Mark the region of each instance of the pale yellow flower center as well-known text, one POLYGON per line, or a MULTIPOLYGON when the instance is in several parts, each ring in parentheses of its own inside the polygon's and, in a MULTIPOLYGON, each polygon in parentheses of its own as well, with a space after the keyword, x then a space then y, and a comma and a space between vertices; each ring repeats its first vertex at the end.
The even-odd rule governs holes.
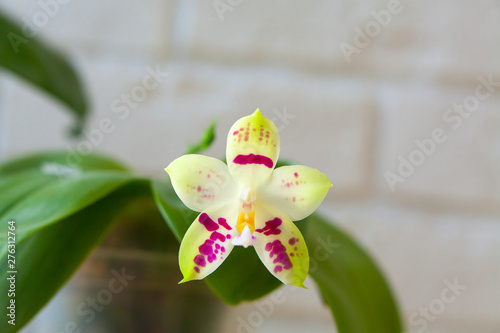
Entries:
POLYGON ((248 187, 243 190, 240 196, 240 200, 241 204, 239 213, 237 221, 237 231, 241 234, 246 225, 248 226, 252 234, 255 230, 255 210, 254 205, 256 198, 255 192, 252 188, 248 187))

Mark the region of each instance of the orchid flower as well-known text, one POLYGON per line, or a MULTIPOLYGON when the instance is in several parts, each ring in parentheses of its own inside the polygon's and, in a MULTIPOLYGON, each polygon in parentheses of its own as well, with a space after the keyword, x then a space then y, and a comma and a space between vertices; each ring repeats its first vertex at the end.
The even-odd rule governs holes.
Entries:
POLYGON ((274 123, 262 115, 257 108, 254 114, 240 119, 233 125, 228 134, 226 154, 228 165, 215 158, 193 154, 181 156, 175 160, 165 169, 170 176, 174 190, 185 205, 192 210, 201 212, 185 234, 179 250, 179 265, 184 278, 181 282, 202 279, 219 267, 235 246, 253 246, 262 262, 273 275, 285 284, 302 287, 308 273, 309 265, 309 254, 302 234, 292 221, 304 219, 317 209, 332 185, 328 178, 316 169, 305 166, 285 166, 275 169, 280 149, 280 140, 278 131, 274 123))

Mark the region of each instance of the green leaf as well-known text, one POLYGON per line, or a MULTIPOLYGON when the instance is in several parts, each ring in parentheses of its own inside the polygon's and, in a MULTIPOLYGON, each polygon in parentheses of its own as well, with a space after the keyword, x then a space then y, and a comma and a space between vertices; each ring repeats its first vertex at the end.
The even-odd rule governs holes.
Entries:
POLYGON ((39 174, 38 172, 29 171, 23 172, 7 177, 0 177, 0 215, 18 201, 27 195, 55 180, 55 176, 39 174))
POLYGON ((316 213, 299 223, 307 223, 307 229, 305 237, 311 256, 311 265, 310 274, 318 285, 325 301, 332 310, 339 333, 399 333, 403 331, 395 300, 389 287, 381 272, 368 254, 347 235, 316 213))
MULTIPOLYGON (((39 230, 64 218, 88 206, 109 194, 118 188, 137 179, 126 173, 115 171, 91 171, 80 176, 64 179, 46 186, 20 201, 0 215, 0 221, 4 221, 13 220, 17 222, 16 234, 17 242, 21 242, 26 238, 39 230)), ((5 254, 6 248, 6 233, 0 233, 0 243, 2 251, 0 255, 5 254)))
MULTIPOLYGON (((15 249, 16 287, 15 295, 16 313, 16 327, 8 324, 5 316, 0 322, 0 332, 16 332, 33 318, 40 309, 44 306, 69 278, 89 254, 94 247, 101 242, 115 220, 116 216, 133 200, 144 195, 149 195, 149 181, 139 180, 121 187, 103 199, 70 216, 63 219, 58 223, 54 223, 28 237, 24 242, 17 244, 15 249)), ((9 285, 7 269, 2 269, 0 285, 0 290, 9 291, 9 285)), ((9 299, 5 294, 0 302, 2 308, 6 309, 9 304, 9 299)), ((4 268, 8 267, 7 256, 0 259, 0 267, 4 268)), ((7 221, 2 220, 3 227, 7 231, 7 221)), ((21 220, 16 222, 16 227, 21 227, 21 220)))
POLYGON ((88 108, 86 97, 82 86, 75 71, 68 61, 61 55, 37 38, 25 35, 21 27, 0 12, 0 66, 5 68, 18 75, 43 90, 50 94, 66 105, 76 117, 78 121, 75 127, 76 133, 80 130, 88 108))
POLYGON ((27 155, 9 160, 0 165, 0 176, 3 176, 30 169, 48 173, 44 170, 56 170, 60 169, 63 173, 72 169, 76 171, 83 171, 103 169, 108 170, 116 170, 127 171, 126 167, 112 159, 96 154, 81 156, 75 151, 67 150, 69 151, 58 151, 39 153, 27 155))
MULTIPOLYGON (((235 247, 229 256, 219 268, 204 280, 207 284, 218 297, 227 303, 235 305, 243 301, 248 301, 257 299, 272 291, 281 285, 281 282, 271 275, 262 263, 253 249, 246 249, 239 247, 235 247)), ((166 222, 177 238, 180 241, 191 224, 198 214, 186 208, 177 196, 174 191, 169 180, 164 181, 156 181, 152 183, 152 190, 155 201, 159 210, 166 222)))
POLYGON ((184 235, 191 224, 198 215, 199 214, 186 208, 186 207, 178 197, 175 192, 169 180, 162 181, 156 180, 152 182, 152 193, 156 204, 162 216, 170 229, 179 242, 181 241, 184 235))
POLYGON ((215 139, 215 137, 216 121, 213 121, 207 129, 203 132, 202 137, 199 143, 195 144, 189 144, 187 150, 186 149, 186 154, 198 154, 208 149, 211 145, 215 139))

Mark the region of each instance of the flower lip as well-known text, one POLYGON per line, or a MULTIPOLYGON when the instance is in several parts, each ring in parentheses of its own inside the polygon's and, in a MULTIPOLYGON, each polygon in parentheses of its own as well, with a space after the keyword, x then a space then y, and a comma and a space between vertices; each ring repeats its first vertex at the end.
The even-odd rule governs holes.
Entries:
POLYGON ((241 212, 241 210, 238 216, 236 225, 237 231, 241 234, 246 227, 249 227, 252 234, 255 230, 255 210, 250 211, 249 213, 241 212))
POLYGON ((237 236, 232 240, 232 245, 238 246, 242 246, 246 248, 255 244, 258 243, 258 239, 254 236, 251 234, 253 233, 248 226, 247 224, 239 235, 237 236))

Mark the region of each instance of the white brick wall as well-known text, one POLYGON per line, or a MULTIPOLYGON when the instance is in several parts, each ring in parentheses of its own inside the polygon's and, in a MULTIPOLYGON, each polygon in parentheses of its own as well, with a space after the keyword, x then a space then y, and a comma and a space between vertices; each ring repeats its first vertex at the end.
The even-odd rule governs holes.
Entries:
MULTIPOLYGON (((211 1, 174 1, 146 0, 97 1, 69 0, 37 32, 71 56, 81 72, 94 108, 87 131, 98 129, 101 119, 110 119, 114 129, 92 144, 93 150, 106 152, 124 160, 142 173, 161 175, 166 164, 184 152, 184 143, 197 140, 202 129, 215 117, 218 121, 218 140, 208 154, 223 157, 227 130, 236 119, 258 108, 281 128, 282 156, 316 167, 328 174, 334 185, 322 209, 369 249, 387 274, 401 304, 403 319, 410 332, 418 332, 421 327, 410 323, 413 314, 440 296, 445 281, 456 278, 468 288, 430 324, 425 332, 500 332, 500 305, 498 260, 500 237, 500 88, 479 88, 483 97, 468 117, 443 119, 455 103, 473 103, 480 77, 500 81, 500 4, 494 0, 425 2, 419 1, 334 1, 318 0, 306 2, 266 1, 234 1, 225 13, 218 13, 211 1), (397 174, 401 158, 423 159, 421 165, 391 189, 386 180, 386 172, 397 174), (415 140, 427 140, 440 127, 447 139, 426 155, 419 152, 415 140), (140 95, 151 69, 165 73, 156 87, 140 95), (342 42, 358 48, 348 63, 341 49, 342 42), (363 40, 355 31, 376 28, 363 40), (377 25, 372 11, 381 16, 385 26, 377 25), (124 109, 126 95, 132 95, 132 104, 124 109)), ((64 147, 72 143, 63 136, 72 120, 58 104, 8 74, 0 79, 0 157, 5 158, 33 150, 64 147)), ((256 332, 314 327, 317 332, 331 331, 332 320, 316 294, 302 291, 288 294, 287 300, 256 332)), ((42 10, 39 1, 0 1, 0 8, 6 8, 16 19, 31 18, 42 10)), ((227 313, 227 330, 235 329, 234 317, 253 311, 251 303, 227 313)))
MULTIPOLYGON (((396 191, 395 196, 404 195, 411 201, 420 200, 428 201, 429 205, 440 206, 446 203, 461 208, 498 207, 500 202, 500 166, 498 156, 498 118, 500 106, 500 97, 492 96, 480 102, 476 111, 468 112, 466 108, 474 92, 475 86, 468 88, 445 88, 428 83, 425 87, 418 85, 403 85, 387 89, 385 97, 387 101, 386 115, 390 120, 385 137, 387 152, 384 163, 387 171, 394 172, 402 165, 400 156, 412 164, 413 173, 402 182, 395 184, 396 191), (454 105, 460 105, 467 101, 463 115, 457 112, 450 113, 454 105), (441 134, 437 143, 432 138, 432 133, 437 130, 441 134), (436 198, 440 201, 433 203, 436 198)), ((380 184, 388 190, 387 185, 380 184)))
POLYGON ((43 36, 67 50, 100 54, 104 51, 111 51, 117 59, 128 58, 133 54, 142 57, 146 55, 162 55, 170 48, 171 28, 174 0, 130 0, 126 2, 118 0, 109 1, 83 0, 41 0, 37 1, 29 0, 10 1, 2 0, 2 7, 7 9, 34 34, 43 36))

